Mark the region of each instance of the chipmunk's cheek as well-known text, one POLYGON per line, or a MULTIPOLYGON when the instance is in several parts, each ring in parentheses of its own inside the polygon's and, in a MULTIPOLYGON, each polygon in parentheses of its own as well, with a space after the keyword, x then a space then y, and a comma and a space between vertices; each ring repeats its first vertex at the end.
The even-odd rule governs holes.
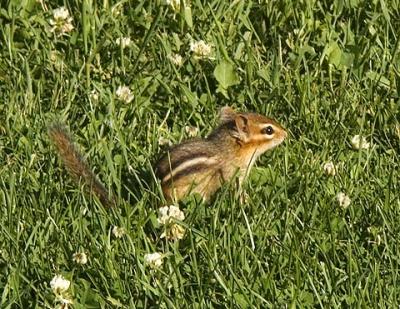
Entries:
POLYGON ((279 145, 285 140, 286 136, 287 135, 282 134, 278 136, 279 137, 275 139, 270 146, 270 148, 273 148, 279 145))

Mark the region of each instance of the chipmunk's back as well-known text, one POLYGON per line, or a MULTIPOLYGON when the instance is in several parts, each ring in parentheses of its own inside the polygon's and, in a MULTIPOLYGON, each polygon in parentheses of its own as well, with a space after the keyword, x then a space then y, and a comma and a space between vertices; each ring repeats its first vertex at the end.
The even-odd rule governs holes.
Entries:
MULTIPOLYGON (((237 176, 239 186, 247 175, 258 156, 281 143, 287 136, 286 131, 277 123, 273 120, 261 115, 252 113, 237 113, 228 107, 221 109, 220 125, 205 139, 193 139, 172 147, 158 163, 156 167, 156 175, 160 179, 165 198, 169 201, 178 201, 192 191, 198 193, 206 200, 226 182, 237 176)), ((64 127, 58 123, 49 128, 49 135, 71 175, 78 181, 83 180, 88 191, 95 194, 104 205, 113 206, 117 204, 116 196, 106 188, 92 171, 80 153, 75 147, 72 140, 64 127)))
POLYGON ((211 194, 211 186, 215 186, 219 185, 220 179, 216 174, 221 163, 218 156, 216 147, 210 141, 202 139, 193 139, 172 147, 161 159, 157 164, 156 169, 156 175, 161 181, 164 194, 167 200, 180 199, 193 189, 193 191, 201 194, 202 196, 207 197, 211 194))
POLYGON ((225 182, 230 181, 236 174, 241 184, 259 155, 281 143, 287 135, 284 129, 275 121, 261 115, 252 113, 237 113, 227 107, 221 110, 220 125, 205 139, 193 139, 173 147, 166 154, 158 163, 156 167, 156 175, 160 179, 165 198, 170 201, 179 200, 190 192, 200 194, 204 199, 208 199, 225 182))

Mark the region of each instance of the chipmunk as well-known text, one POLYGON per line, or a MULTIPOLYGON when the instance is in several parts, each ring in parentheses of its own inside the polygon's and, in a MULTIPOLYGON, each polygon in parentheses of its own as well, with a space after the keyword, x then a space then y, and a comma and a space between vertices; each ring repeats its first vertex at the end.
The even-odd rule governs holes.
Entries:
MULTIPOLYGON (((160 180, 165 199, 170 202, 178 201, 190 193, 198 193, 204 200, 208 200, 222 185, 236 177, 240 186, 250 171, 257 158, 266 151, 273 148, 283 142, 287 136, 287 132, 274 120, 255 113, 245 113, 235 112, 231 107, 222 107, 220 114, 220 124, 207 138, 195 138, 174 146, 159 160, 155 167, 156 175, 160 180)), ((57 124, 49 128, 49 135, 57 149, 59 154, 70 173, 78 180, 82 178, 89 187, 89 191, 93 192, 104 205, 111 206, 116 204, 115 198, 96 177, 75 147, 72 140, 66 131, 61 125, 57 124)))

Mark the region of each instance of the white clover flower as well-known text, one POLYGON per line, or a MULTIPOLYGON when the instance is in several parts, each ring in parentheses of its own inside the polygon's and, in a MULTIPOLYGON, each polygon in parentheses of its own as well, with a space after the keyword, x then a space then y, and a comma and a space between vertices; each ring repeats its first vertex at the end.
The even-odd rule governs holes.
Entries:
POLYGON ((83 265, 87 263, 88 259, 87 260, 87 255, 83 252, 77 252, 73 254, 72 260, 78 264, 79 264, 83 265))
POLYGON ((68 307, 68 305, 72 305, 73 304, 73 300, 71 299, 69 295, 59 295, 56 297, 56 301, 61 303, 61 304, 60 308, 65 309, 69 308, 68 307))
POLYGON ((149 265, 152 268, 159 268, 163 263, 163 256, 161 253, 157 252, 154 253, 145 255, 144 258, 145 263, 149 265))
POLYGON ((185 228, 182 226, 176 223, 173 223, 166 227, 164 231, 161 235, 160 238, 166 238, 167 240, 171 240, 173 241, 181 239, 183 239, 183 238, 185 234, 185 228))
POLYGON ((69 11, 64 7, 59 7, 61 8, 54 9, 53 12, 53 19, 49 19, 51 20, 49 22, 52 27, 50 31, 53 32, 58 32, 56 33, 63 35, 61 34, 67 33, 73 30, 75 28, 72 24, 73 19, 70 16, 69 11))
POLYGON ((180 11, 180 7, 181 3, 180 0, 165 0, 165 3, 171 7, 175 13, 178 13, 180 11))
POLYGON ((174 221, 184 221, 185 217, 184 213, 177 207, 172 205, 170 206, 159 207, 159 215, 157 220, 160 225, 164 226, 164 231, 159 238, 165 238, 169 240, 175 240, 182 239, 185 234, 185 229, 179 224, 174 221))
POLYGON ((183 59, 181 55, 177 54, 172 54, 168 57, 172 63, 176 66, 182 66, 183 62, 183 59))
POLYGON ((117 38, 116 40, 116 44, 122 47, 123 49, 131 45, 131 39, 128 37, 124 37, 122 38, 117 38))
POLYGON ((166 145, 171 146, 172 144, 172 142, 168 139, 164 137, 160 137, 158 141, 158 143, 160 146, 164 146, 166 145))
POLYGON ((336 174, 336 168, 333 162, 327 162, 323 165, 323 169, 326 174, 330 176, 335 176, 336 174))
POLYGON ((99 94, 96 89, 93 89, 90 93, 90 98, 94 101, 98 101, 99 99, 99 94))
POLYGON ((180 210, 179 207, 171 205, 170 207, 169 205, 169 216, 176 219, 176 220, 183 221, 185 219, 185 215, 184 215, 183 211, 180 210))
POLYGON ((368 143, 366 139, 364 136, 356 135, 351 139, 351 141, 352 147, 355 149, 367 149, 371 146, 369 142, 368 143))
POLYGON ((158 209, 158 216, 157 220, 160 225, 164 225, 168 223, 170 218, 169 215, 169 206, 163 206, 158 209))
POLYGON ((70 17, 69 12, 65 7, 60 7, 58 8, 53 10, 53 18, 56 20, 66 20, 70 17))
POLYGON ((118 99, 127 103, 129 103, 133 100, 134 96, 129 88, 130 87, 124 86, 119 86, 116 91, 116 95, 118 99))
POLYGON ((189 137, 193 137, 197 136, 199 131, 197 127, 189 126, 185 126, 185 131, 188 135, 189 137))
POLYGON ((212 51, 212 47, 211 45, 206 43, 202 40, 198 41, 192 42, 190 44, 190 50, 193 54, 195 59, 201 59, 210 58, 211 53, 212 51))
POLYGON ((113 235, 117 238, 120 238, 124 236, 126 232, 124 228, 122 227, 114 226, 112 230, 113 235))
POLYGON ((173 205, 169 206, 166 206, 160 207, 158 211, 159 215, 157 220, 160 225, 166 225, 171 223, 175 220, 184 221, 185 217, 184 213, 177 207, 173 205))
POLYGON ((339 193, 338 193, 336 197, 338 202, 341 207, 346 208, 350 205, 351 201, 351 199, 345 193, 341 192, 339 193))
POLYGON ((67 291, 70 285, 70 281, 66 279, 61 275, 57 275, 53 277, 53 278, 50 282, 50 286, 53 291, 54 294, 61 294, 67 291))
MULTIPOLYGON (((67 22, 69 23, 66 23, 62 26, 61 31, 61 33, 66 33, 71 32, 74 28, 74 27, 71 22, 67 22)), ((72 22, 72 19, 71 20, 72 22)))

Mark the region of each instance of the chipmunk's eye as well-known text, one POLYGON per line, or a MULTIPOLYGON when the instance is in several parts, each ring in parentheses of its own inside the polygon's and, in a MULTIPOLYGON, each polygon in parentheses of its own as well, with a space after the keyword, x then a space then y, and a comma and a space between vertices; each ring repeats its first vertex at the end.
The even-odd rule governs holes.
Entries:
POLYGON ((264 128, 263 128, 261 132, 263 134, 271 135, 274 134, 274 130, 272 126, 268 126, 264 128))

